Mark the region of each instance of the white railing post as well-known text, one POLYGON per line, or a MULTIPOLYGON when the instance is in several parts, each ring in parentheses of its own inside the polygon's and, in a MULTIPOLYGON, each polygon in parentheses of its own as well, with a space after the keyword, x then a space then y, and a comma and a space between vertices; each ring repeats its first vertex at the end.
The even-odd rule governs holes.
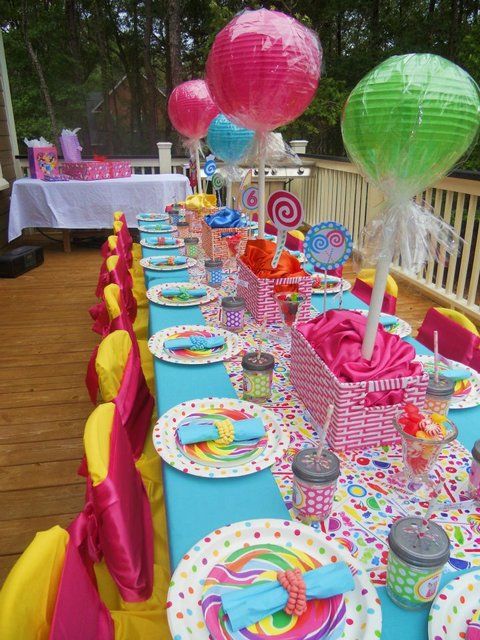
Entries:
POLYGON ((306 140, 290 140, 290 145, 293 151, 297 154, 305 154, 308 143, 308 141, 306 140))
POLYGON ((157 142, 157 149, 158 147, 160 173, 172 173, 171 154, 172 142, 157 142))

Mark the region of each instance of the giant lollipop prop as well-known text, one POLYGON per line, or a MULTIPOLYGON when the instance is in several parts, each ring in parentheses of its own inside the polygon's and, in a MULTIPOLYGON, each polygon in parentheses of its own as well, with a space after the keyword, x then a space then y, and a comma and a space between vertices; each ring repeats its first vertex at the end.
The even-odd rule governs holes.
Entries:
POLYGON ((191 80, 178 85, 172 92, 168 101, 168 116, 175 129, 186 138, 186 145, 190 152, 195 158, 197 174, 197 187, 198 193, 202 193, 200 167, 200 140, 206 136, 211 121, 220 111, 213 101, 206 83, 202 80, 191 80))
POLYGON ((213 98, 222 112, 233 122, 256 132, 259 144, 258 178, 259 192, 259 237, 264 238, 265 220, 265 134, 295 119, 308 107, 318 86, 321 62, 321 47, 316 35, 293 18, 280 12, 259 9, 254 11, 246 10, 238 15, 218 33, 209 54, 206 66, 206 79, 213 98))
POLYGON ((427 260, 433 248, 440 244, 447 252, 455 252, 459 239, 449 225, 412 201, 414 196, 439 180, 452 168, 471 146, 477 135, 479 124, 480 103, 478 86, 464 70, 446 59, 430 54, 410 54, 391 57, 367 74, 352 91, 343 110, 342 135, 347 152, 363 174, 384 193, 383 215, 372 222, 365 230, 365 250, 371 260, 377 263, 376 274, 362 350, 363 357, 371 360, 390 263, 395 256, 399 257, 403 268, 419 271, 427 260))
POLYGON ((267 213, 272 222, 279 231, 277 238, 276 252, 272 260, 272 267, 276 269, 286 242, 288 232, 297 229, 301 224, 303 220, 303 208, 299 199, 293 194, 287 191, 279 190, 270 195, 267 205, 267 213))

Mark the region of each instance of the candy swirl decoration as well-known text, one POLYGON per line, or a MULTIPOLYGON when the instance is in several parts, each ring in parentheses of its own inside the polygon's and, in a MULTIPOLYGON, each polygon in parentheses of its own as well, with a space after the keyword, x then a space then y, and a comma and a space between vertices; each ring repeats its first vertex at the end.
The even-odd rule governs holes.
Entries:
POLYGON ((299 199, 293 194, 284 190, 278 190, 270 195, 267 205, 267 213, 273 223, 279 231, 276 250, 272 262, 272 267, 276 269, 286 242, 287 236, 287 232, 298 228, 303 220, 303 208, 299 199))
POLYGON ((332 221, 327 221, 313 226, 308 232, 305 238, 304 247, 305 256, 310 264, 325 270, 330 270, 338 268, 346 262, 352 253, 353 247, 353 240, 348 230, 342 224, 332 221))
POLYGON ((215 173, 217 169, 217 166, 215 161, 215 157, 216 156, 211 155, 207 156, 206 161, 204 167, 204 172, 207 179, 210 180, 215 173))
MULTIPOLYGON (((216 441, 209 441, 185 445, 176 437, 177 446, 184 454, 188 458, 203 465, 207 464, 219 467, 229 467, 250 462, 259 456, 267 445, 267 434, 261 438, 253 441, 233 442, 229 444, 221 444, 216 441)), ((253 417, 241 411, 224 408, 213 408, 192 413, 179 424, 187 427, 191 422, 200 418, 215 421, 221 421, 227 419, 234 421, 247 419, 253 417)))
POLYGON ((212 179, 212 184, 213 188, 217 191, 222 189, 225 185, 226 181, 224 176, 218 172, 217 172, 213 174, 212 179))
POLYGON ((213 98, 227 118, 236 124, 258 132, 271 131, 295 119, 307 108, 313 98, 319 82, 322 55, 319 41, 315 34, 293 18, 283 13, 262 8, 258 10, 246 10, 237 15, 217 35, 208 56, 206 67, 206 79, 213 98))
POLYGON ((243 189, 241 198, 242 202, 242 207, 249 211, 254 211, 258 209, 258 187, 249 186, 244 191, 243 189))
POLYGON ((344 622, 346 610, 343 596, 307 601, 307 611, 300 617, 287 615, 284 611, 280 611, 245 629, 233 632, 221 606, 221 596, 231 590, 240 588, 266 580, 275 580, 277 572, 298 568, 304 573, 319 566, 318 561, 308 554, 284 546, 268 543, 264 543, 241 548, 227 556, 223 562, 214 566, 205 581, 202 602, 202 610, 206 624, 211 636, 219 640, 258 640, 272 638, 279 640, 289 640, 293 638, 307 638, 317 640, 340 637, 344 622))
POLYGON ((213 100, 207 85, 203 80, 198 79, 185 82, 175 87, 170 96, 168 102, 168 115, 171 122, 175 129, 182 135, 188 139, 197 141, 206 136, 210 124, 213 118, 220 112, 213 100))
POLYGON ((254 136, 254 131, 238 126, 229 120, 223 114, 219 114, 212 121, 209 127, 207 137, 207 143, 212 152, 226 163, 232 165, 239 163, 248 153, 252 144, 254 136))

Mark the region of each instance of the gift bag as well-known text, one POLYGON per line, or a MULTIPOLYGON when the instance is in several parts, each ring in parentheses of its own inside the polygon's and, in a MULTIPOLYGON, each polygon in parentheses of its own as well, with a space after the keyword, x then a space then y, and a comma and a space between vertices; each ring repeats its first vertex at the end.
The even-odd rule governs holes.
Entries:
POLYGON ((59 176, 58 165, 58 156, 56 147, 47 141, 43 137, 35 140, 24 140, 28 148, 28 158, 31 178, 44 179, 45 176, 59 176))
POLYGON ((77 135, 79 128, 73 130, 63 129, 59 139, 65 163, 66 162, 81 162, 81 154, 82 148, 79 143, 77 135))

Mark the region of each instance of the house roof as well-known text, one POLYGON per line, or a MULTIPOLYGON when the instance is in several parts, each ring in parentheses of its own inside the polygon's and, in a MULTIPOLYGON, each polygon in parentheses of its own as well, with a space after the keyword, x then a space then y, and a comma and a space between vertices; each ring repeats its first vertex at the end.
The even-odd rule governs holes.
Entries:
MULTIPOLYGON (((109 92, 109 96, 113 94, 127 79, 126 73, 114 86, 109 92)), ((103 98, 91 109, 91 113, 97 113, 101 106, 103 105, 104 100, 103 98)), ((157 91, 161 95, 166 98, 166 94, 164 89, 162 89, 155 87, 157 91)), ((148 80, 146 76, 142 72, 143 79, 148 80)))

